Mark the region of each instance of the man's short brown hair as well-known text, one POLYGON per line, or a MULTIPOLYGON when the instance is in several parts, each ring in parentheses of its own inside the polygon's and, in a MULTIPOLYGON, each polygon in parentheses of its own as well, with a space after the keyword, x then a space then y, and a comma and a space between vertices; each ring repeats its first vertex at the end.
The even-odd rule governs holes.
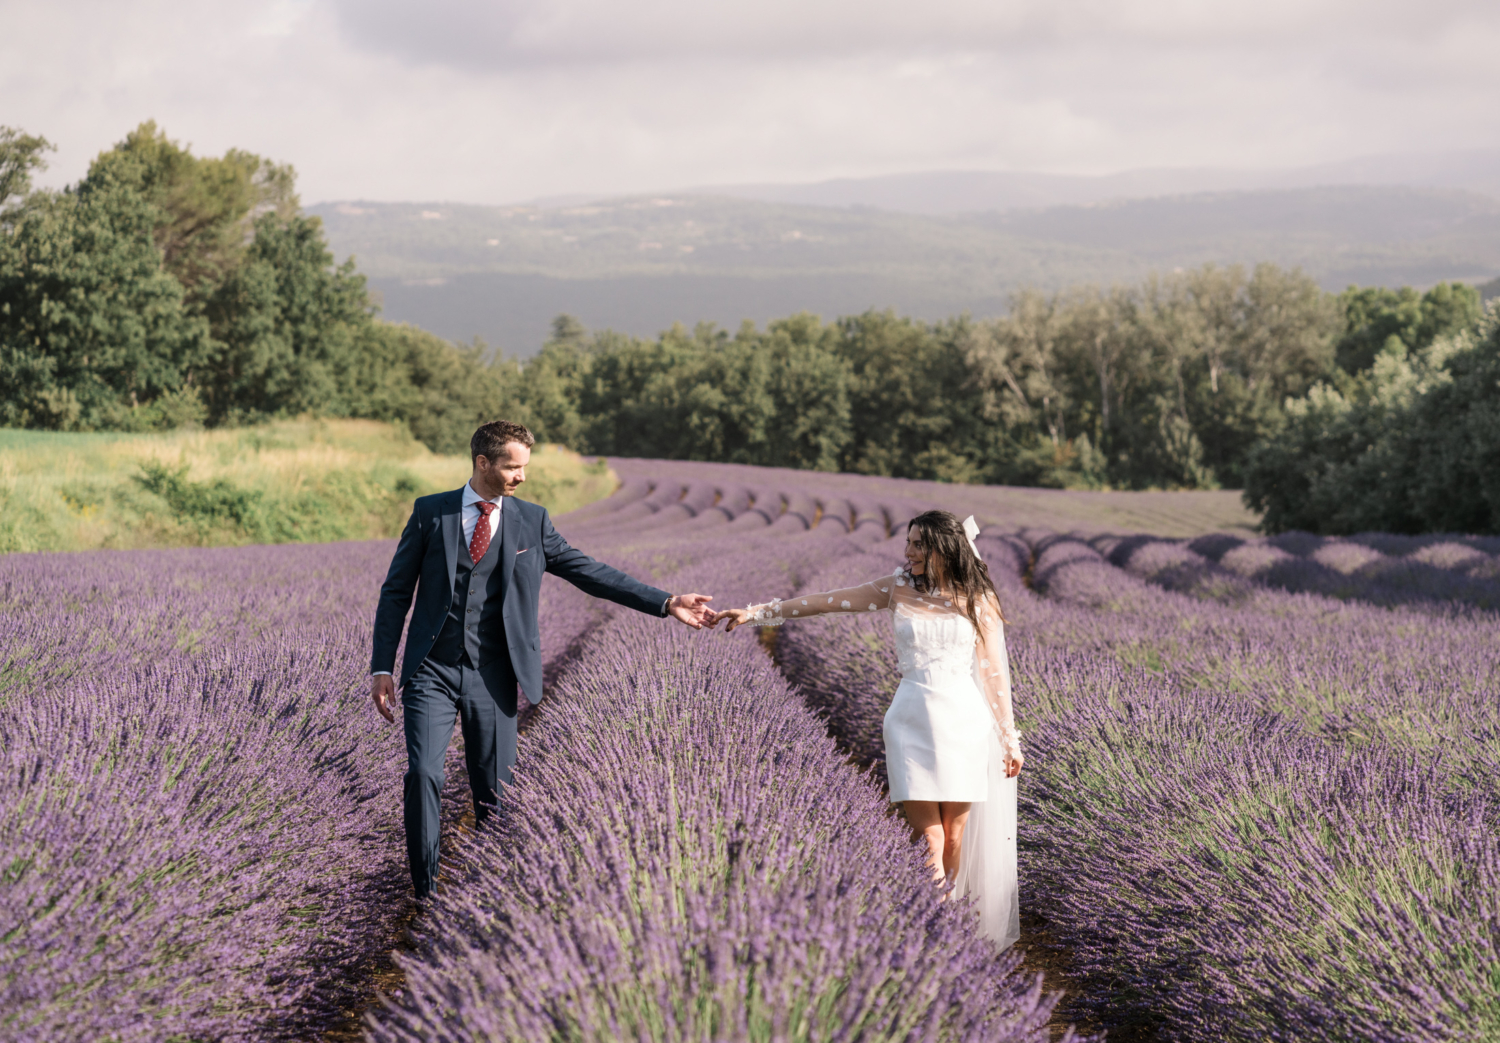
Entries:
POLYGON ((535 437, 524 425, 504 420, 495 420, 480 426, 471 437, 471 460, 481 455, 492 461, 496 460, 506 444, 513 442, 521 444, 529 449, 535 445, 535 437))

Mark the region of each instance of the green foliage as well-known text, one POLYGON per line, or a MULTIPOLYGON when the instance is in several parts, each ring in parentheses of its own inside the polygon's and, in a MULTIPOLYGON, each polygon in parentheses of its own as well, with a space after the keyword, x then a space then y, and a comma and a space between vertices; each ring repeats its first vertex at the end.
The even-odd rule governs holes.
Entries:
POLYGON ((0 227, 4 227, 4 216, 12 197, 23 197, 29 193, 32 173, 47 166, 41 153, 54 148, 45 138, 29 135, 12 127, 0 125, 0 227))
MULTIPOLYGON (((327 271, 327 250, 307 245, 309 220, 296 216, 291 170, 235 150, 220 158, 195 158, 147 122, 95 159, 83 181, 64 192, 31 192, 6 212, 0 254, 0 422, 12 425, 85 430, 148 430, 179 424, 311 407, 322 410, 333 396, 323 372, 352 295, 364 310, 363 283, 351 294, 327 271), (298 388, 298 396, 263 388, 244 406, 224 407, 224 387, 255 383, 257 356, 298 388), (280 336, 280 354, 266 341, 280 336)), ((7 196, 25 192, 45 141, 0 130, 0 178, 7 196)))
POLYGON ((1304 392, 1331 367, 1337 307, 1306 275, 1263 265, 1252 271, 1210 267, 1148 282, 1142 289, 1017 295, 1007 318, 978 322, 965 317, 933 325, 876 311, 826 324, 806 313, 731 335, 704 324, 691 333, 678 326, 651 342, 607 333, 591 336, 573 319, 560 317, 548 345, 522 369, 515 407, 545 437, 587 452, 831 469, 935 480, 1077 487, 1212 488, 1239 480, 1250 444, 1279 425, 1283 398, 1304 392))
POLYGON ((1327 355, 1328 303, 1304 277, 1263 269, 1250 278, 1232 270, 1223 277, 1238 326, 1219 330, 1213 358, 1190 336, 1212 325, 1200 305, 1178 286, 1147 310, 1138 294, 1086 292, 1050 298, 1021 294, 1007 319, 982 324, 965 318, 932 326, 878 311, 826 325, 808 314, 771 324, 764 333, 747 326, 731 337, 706 325, 690 334, 678 327, 652 343, 605 334, 591 340, 572 320, 560 320, 554 338, 522 373, 521 402, 542 433, 584 451, 838 469, 927 479, 1077 486, 1115 484, 1213 487, 1216 479, 1195 427, 1217 416, 1215 395, 1259 419, 1243 402, 1262 408, 1305 379, 1327 355), (1267 329, 1273 311, 1289 329, 1267 329), (1172 339, 1171 324, 1189 330, 1172 339))
POLYGON ((521 371, 520 392, 527 405, 528 422, 547 440, 579 449, 593 443, 595 438, 583 416, 581 395, 591 363, 591 356, 601 351, 605 344, 605 336, 590 338, 587 330, 573 316, 561 315, 554 320, 552 337, 542 348, 540 353, 521 371))
POLYGON ((487 360, 488 352, 481 344, 464 349, 413 326, 373 322, 365 327, 356 347, 360 368, 350 375, 352 413, 376 419, 398 419, 404 422, 412 435, 434 452, 445 454, 467 454, 470 437, 479 424, 495 418, 526 415, 518 402, 519 369, 512 360, 487 360))
POLYGON ((866 314, 838 322, 837 354, 848 368, 852 419, 851 441, 842 454, 843 469, 870 474, 887 474, 961 482, 983 480, 982 462, 976 458, 978 420, 969 383, 962 339, 966 321, 932 328, 889 312, 866 314))
POLYGON ((140 125, 112 149, 96 157, 84 184, 105 180, 128 187, 155 210, 152 241, 162 255, 163 268, 181 283, 191 302, 201 306, 228 274, 243 263, 253 219, 269 212, 284 221, 294 216, 298 205, 293 189, 295 174, 290 166, 279 165, 239 150, 231 150, 222 157, 194 157, 149 121, 140 125))
POLYGON ((381 324, 352 259, 336 267, 318 219, 298 212, 292 169, 235 149, 218 158, 196 158, 148 121, 94 160, 84 181, 62 192, 27 192, 46 141, 0 127, 0 350, 0 425, 60 430, 140 432, 255 422, 304 415, 404 420, 421 441, 440 452, 460 452, 476 424, 514 409, 518 370, 513 362, 488 363, 481 347, 465 350, 414 329, 381 324))
POLYGON ((150 516, 159 499, 174 528, 186 531, 196 544, 314 542, 347 539, 366 530, 371 507, 394 515, 418 491, 426 492, 409 473, 399 472, 371 481, 376 476, 355 470, 331 470, 318 476, 315 482, 293 490, 273 492, 245 487, 233 478, 219 477, 206 481, 190 481, 186 463, 175 467, 147 459, 132 480, 149 497, 133 497, 123 489, 114 499, 132 505, 136 511, 150 516))
POLYGON ((1049 296, 1032 291, 1015 296, 1008 317, 965 329, 967 362, 979 392, 978 409, 992 428, 987 442, 976 438, 987 480, 1056 486, 1206 488, 1239 482, 1247 448, 1278 424, 1283 397, 1301 393, 1329 367, 1335 315, 1332 303, 1305 274, 1262 264, 1253 271, 1209 266, 1163 278, 1153 277, 1138 289, 1084 290, 1049 296))
POLYGON ((179 518, 205 525, 230 523, 253 529, 261 529, 258 516, 262 498, 261 493, 240 488, 230 481, 222 478, 207 482, 195 482, 187 480, 188 466, 184 464, 175 469, 159 462, 147 460, 141 464, 141 474, 134 478, 142 488, 161 497, 179 518))
POLYGON ((1336 347, 1337 364, 1346 372, 1354 374, 1368 370, 1385 347, 1397 344, 1407 350, 1419 350, 1433 343, 1438 337, 1457 333, 1473 326, 1482 313, 1481 294, 1475 287, 1458 283, 1440 283, 1420 295, 1409 286, 1400 289, 1349 287, 1339 298, 1345 317, 1345 327, 1336 347))
POLYGON ((841 460, 841 453, 853 437, 851 383, 840 363, 838 344, 815 317, 805 313, 770 324, 765 334, 757 338, 751 329, 741 330, 740 340, 758 342, 756 375, 764 380, 765 398, 773 413, 761 429, 764 436, 756 454, 769 465, 828 471, 835 470, 841 460))
POLYGON ((204 382, 212 421, 218 423, 311 413, 335 416, 355 415, 359 412, 358 377, 363 365, 358 348, 369 327, 371 311, 363 278, 355 272, 352 260, 335 269, 317 219, 298 216, 286 219, 267 213, 254 223, 254 238, 242 262, 209 299, 207 310, 218 354, 204 382))
POLYGON ((155 210, 128 187, 102 177, 65 193, 33 193, 16 216, 11 233, 0 237, 0 424, 57 429, 137 429, 142 422, 132 412, 166 392, 183 390, 189 374, 213 356, 206 322, 188 313, 181 284, 161 268, 160 255, 150 240, 155 210))
POLYGON ((1262 515, 1265 530, 1303 529, 1330 535, 1363 531, 1500 533, 1500 315, 1493 307, 1476 331, 1439 336, 1425 347, 1409 350, 1399 338, 1389 339, 1367 370, 1338 388, 1320 384, 1303 400, 1288 403, 1285 429, 1255 449, 1248 472, 1244 500, 1262 515))
POLYGON ((774 323, 763 332, 748 324, 733 337, 706 324, 690 333, 678 325, 653 343, 606 332, 591 336, 569 317, 559 317, 552 338, 518 375, 516 413, 526 417, 540 437, 589 452, 721 461, 827 470, 837 469, 851 429, 847 374, 836 354, 836 331, 812 316, 800 315, 774 323))

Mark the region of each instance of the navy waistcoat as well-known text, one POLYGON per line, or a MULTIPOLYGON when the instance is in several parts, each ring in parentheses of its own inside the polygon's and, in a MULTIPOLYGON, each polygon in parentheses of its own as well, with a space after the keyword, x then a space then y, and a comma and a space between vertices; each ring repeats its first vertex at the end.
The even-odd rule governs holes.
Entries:
POLYGON ((452 598, 447 617, 430 653, 435 660, 453 665, 458 663, 466 652, 470 666, 478 668, 508 656, 502 619, 501 578, 498 567, 501 550, 500 513, 494 516, 495 532, 479 563, 473 563, 467 547, 460 547, 457 557, 452 598))

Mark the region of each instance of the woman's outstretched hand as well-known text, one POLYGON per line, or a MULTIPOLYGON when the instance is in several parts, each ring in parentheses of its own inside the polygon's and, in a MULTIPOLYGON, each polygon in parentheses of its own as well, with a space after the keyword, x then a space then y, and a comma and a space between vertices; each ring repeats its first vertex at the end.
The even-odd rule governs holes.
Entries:
POLYGON ((747 609, 729 609, 715 613, 710 628, 716 627, 720 621, 727 621, 726 632, 731 631, 751 618, 751 612, 747 609))

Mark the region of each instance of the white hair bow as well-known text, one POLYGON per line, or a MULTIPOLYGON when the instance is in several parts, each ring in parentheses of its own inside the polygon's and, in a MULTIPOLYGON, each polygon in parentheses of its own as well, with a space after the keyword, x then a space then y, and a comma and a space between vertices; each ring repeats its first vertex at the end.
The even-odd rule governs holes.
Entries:
POLYGON ((982 556, 979 552, 975 540, 981 529, 971 514, 962 523, 964 533, 977 560, 983 560, 982 556))

